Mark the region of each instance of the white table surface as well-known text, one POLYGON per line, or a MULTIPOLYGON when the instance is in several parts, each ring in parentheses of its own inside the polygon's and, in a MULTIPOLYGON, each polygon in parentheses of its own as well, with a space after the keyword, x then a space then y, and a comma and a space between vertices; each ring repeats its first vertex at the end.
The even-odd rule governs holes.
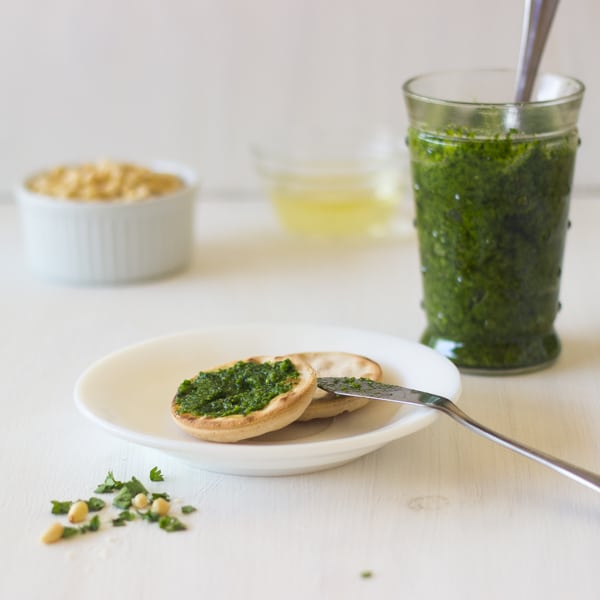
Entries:
MULTIPOLYGON (((73 385, 78 376, 91 362, 121 347, 160 335, 224 323, 299 321, 357 327, 417 340, 423 327, 415 235, 359 244, 306 243, 283 236, 264 201, 204 198, 198 204, 195 255, 189 271, 160 281, 122 287, 72 287, 44 282, 29 274, 23 262, 16 208, 8 200, 0 204, 1 365, 0 540, 0 598, 62 599, 67 598, 279 598, 534 599, 599 598, 598 567, 600 552, 600 496, 593 491, 464 430, 444 416, 425 429, 344 466, 313 474, 271 478, 241 477, 195 470, 159 452, 116 439, 81 416, 73 404, 73 385), (185 519, 190 529, 173 535, 139 522, 46 546, 38 538, 51 521, 50 500, 87 497, 111 468, 120 479, 144 475, 157 464, 166 476, 165 490, 199 509, 185 519)), ((600 471, 600 282, 596 263, 600 255, 600 198, 580 197, 573 202, 561 297, 563 305, 557 324, 564 350, 554 367, 528 375, 493 378, 463 375, 462 407, 482 422, 513 437, 595 471, 600 471)))

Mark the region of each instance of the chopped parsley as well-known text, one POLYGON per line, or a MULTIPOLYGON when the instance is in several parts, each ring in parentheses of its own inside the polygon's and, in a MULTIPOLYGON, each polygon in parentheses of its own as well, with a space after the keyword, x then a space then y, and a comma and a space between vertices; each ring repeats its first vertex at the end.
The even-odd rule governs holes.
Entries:
POLYGON ((153 501, 158 498, 162 498, 165 500, 170 501, 170 497, 168 493, 164 492, 153 492, 151 495, 151 501, 153 501))
POLYGON ((113 505, 117 507, 117 508, 126 509, 130 507, 133 499, 138 493, 142 493, 148 495, 149 492, 137 478, 133 477, 127 482, 122 483, 120 489, 115 496, 113 500, 113 505))
POLYGON ((95 493, 110 493, 114 492, 118 490, 122 487, 123 483, 115 479, 112 471, 109 471, 103 483, 98 485, 95 490, 95 493))
MULTIPOLYGON (((68 514, 70 508, 74 501, 63 501, 51 500, 52 508, 50 513, 57 515, 68 514)), ((96 512, 100 510, 105 506, 105 502, 100 499, 92 496, 89 500, 85 501, 87 505, 90 512, 96 512)))
POLYGON ((158 522, 161 517, 157 513, 153 512, 150 510, 138 510, 137 515, 140 519, 145 520, 152 523, 157 522, 158 522))
POLYGON ((101 499, 95 497, 91 497, 90 499, 86 501, 88 508, 90 512, 96 512, 101 510, 105 506, 105 502, 101 499))
POLYGON ((67 514, 72 504, 72 501, 63 501, 51 500, 52 506, 51 513, 56 515, 67 514))
POLYGON ((99 530, 100 526, 100 520, 98 515, 94 515, 89 521, 89 522, 79 527, 79 531, 83 534, 89 532, 94 532, 99 530))
POLYGON ((100 519, 98 515, 94 515, 88 522, 78 527, 64 526, 62 533, 61 538, 68 539, 77 535, 81 535, 85 534, 89 532, 95 532, 99 530, 101 526, 100 519))
POLYGON ((156 466, 151 469, 149 477, 151 481, 156 482, 164 481, 164 477, 160 469, 156 466))
POLYGON ((159 518, 158 523, 159 527, 167 532, 173 532, 185 530, 186 526, 176 517, 169 515, 165 515, 159 518))
POLYGON ((119 491, 113 498, 113 505, 118 508, 123 509, 127 509, 131 506, 133 498, 134 497, 127 487, 122 487, 119 491))
POLYGON ((67 539, 72 537, 80 533, 80 531, 78 527, 71 527, 67 526, 63 528, 62 536, 60 536, 64 539, 67 539))
POLYGON ((126 510, 120 512, 118 516, 112 520, 112 524, 116 527, 125 526, 127 522, 132 521, 136 519, 136 515, 133 512, 126 510))
MULTIPOLYGON (((159 528, 167 532, 183 531, 188 527, 176 516, 169 514, 161 516, 152 512, 150 505, 147 509, 131 509, 133 497, 141 493, 145 495, 152 501, 161 498, 169 502, 170 496, 166 491, 157 491, 149 492, 139 479, 132 477, 127 481, 120 481, 116 479, 112 471, 109 471, 104 481, 95 487, 95 492, 99 494, 114 494, 112 505, 122 510, 108 522, 114 527, 123 527, 129 522, 137 520, 144 520, 150 523, 157 523, 159 528)), ((95 514, 85 523, 77 527, 69 526, 63 526, 61 538, 66 539, 82 534, 98 531, 101 527, 101 522, 99 514, 95 514)), ((51 512, 56 515, 67 515, 74 501, 51 500, 52 507, 51 512)), ((107 504, 104 500, 96 497, 91 497, 86 501, 89 511, 97 513, 105 508, 107 504)), ((157 482, 164 481, 164 476, 157 466, 150 470, 150 480, 157 482)), ((184 505, 181 509, 182 514, 189 514, 196 511, 196 508, 190 505, 184 505)))

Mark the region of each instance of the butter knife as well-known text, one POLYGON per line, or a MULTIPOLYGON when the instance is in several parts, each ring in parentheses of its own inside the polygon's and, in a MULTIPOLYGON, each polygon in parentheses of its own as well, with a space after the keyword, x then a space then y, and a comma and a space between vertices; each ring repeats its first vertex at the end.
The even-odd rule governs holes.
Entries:
POLYGON ((488 428, 474 420, 460 409, 450 400, 441 396, 405 387, 378 382, 366 379, 331 377, 318 377, 317 382, 318 387, 326 391, 342 396, 351 396, 419 406, 437 410, 442 412, 470 430, 509 449, 538 462, 600 493, 600 475, 574 465, 555 457, 509 438, 488 428))

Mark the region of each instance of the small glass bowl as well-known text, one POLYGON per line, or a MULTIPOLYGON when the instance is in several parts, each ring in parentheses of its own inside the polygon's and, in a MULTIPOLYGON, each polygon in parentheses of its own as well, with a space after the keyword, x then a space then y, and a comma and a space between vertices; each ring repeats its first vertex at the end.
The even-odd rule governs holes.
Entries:
POLYGON ((253 156, 257 171, 261 175, 267 194, 282 225, 289 233, 314 237, 383 237, 390 233, 398 213, 407 180, 405 150, 402 142, 388 135, 376 135, 365 139, 342 139, 338 137, 316 136, 310 140, 298 140, 253 147, 253 156))

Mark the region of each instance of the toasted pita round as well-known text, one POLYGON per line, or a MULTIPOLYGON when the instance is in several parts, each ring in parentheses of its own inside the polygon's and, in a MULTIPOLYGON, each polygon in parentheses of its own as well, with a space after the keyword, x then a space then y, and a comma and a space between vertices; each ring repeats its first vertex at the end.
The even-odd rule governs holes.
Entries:
MULTIPOLYGON (((309 352, 290 355, 302 359, 309 363, 317 373, 317 377, 347 377, 366 378, 378 381, 382 376, 382 370, 379 364, 371 359, 357 354, 338 352, 309 352)), ((366 405, 370 401, 364 398, 341 396, 317 388, 310 404, 298 420, 305 421, 315 419, 332 417, 347 412, 352 412, 366 405)))
MULTIPOLYGON (((237 414, 220 417, 202 416, 177 411, 177 397, 173 398, 171 405, 171 415, 177 425, 192 436, 204 440, 218 442, 234 442, 258 436, 284 427, 297 419, 310 403, 316 388, 316 373, 309 363, 298 356, 259 356, 248 358, 241 362, 258 363, 277 362, 289 358, 297 371, 298 376, 291 389, 272 398, 264 408, 251 412, 246 415, 237 414)), ((204 371, 211 372, 230 368, 241 361, 235 361, 204 371)))

